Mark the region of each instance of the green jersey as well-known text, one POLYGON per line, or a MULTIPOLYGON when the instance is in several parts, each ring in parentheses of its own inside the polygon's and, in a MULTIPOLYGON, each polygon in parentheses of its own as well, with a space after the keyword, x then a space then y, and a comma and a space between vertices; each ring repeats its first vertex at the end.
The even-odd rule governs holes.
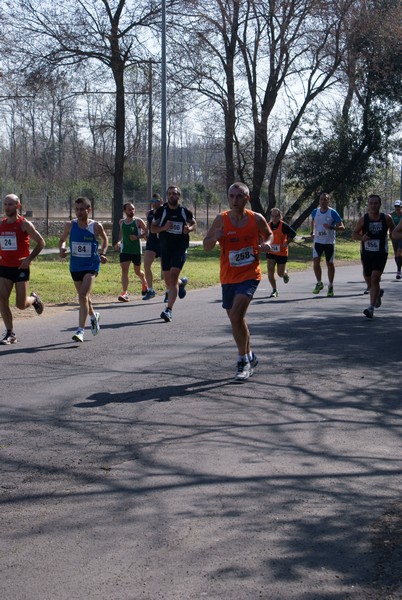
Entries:
POLYGON ((137 224, 137 219, 133 219, 132 223, 126 223, 123 219, 121 227, 122 233, 122 238, 120 251, 129 254, 141 254, 141 241, 138 239, 134 241, 130 239, 129 235, 140 235, 142 232, 137 224))
POLYGON ((402 218, 402 215, 400 214, 398 215, 395 210, 394 212, 391 213, 391 217, 393 221, 395 227, 398 225, 402 218))

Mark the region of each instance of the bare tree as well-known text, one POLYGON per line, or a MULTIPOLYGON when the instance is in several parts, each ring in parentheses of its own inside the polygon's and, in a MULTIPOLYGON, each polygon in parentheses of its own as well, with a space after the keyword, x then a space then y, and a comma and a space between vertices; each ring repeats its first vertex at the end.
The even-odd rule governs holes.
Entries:
MULTIPOLYGON (((125 91, 125 71, 131 65, 140 63, 147 59, 145 29, 155 23, 160 11, 160 3, 144 1, 130 3, 125 0, 118 0, 114 2, 107 0, 67 0, 55 3, 38 0, 16 0, 8 5, 5 15, 14 54, 19 53, 19 67, 28 72, 34 72, 41 69, 46 70, 57 68, 61 65, 76 68, 85 63, 95 72, 95 64, 104 65, 112 76, 115 95, 115 150, 113 174, 113 242, 118 239, 118 220, 122 212, 126 114, 125 91)), ((100 81, 102 88, 109 87, 109 81, 100 81)))
POLYGON ((173 59, 170 63, 170 75, 175 84, 181 90, 189 90, 205 97, 207 103, 211 101, 219 106, 223 114, 224 128, 224 147, 227 188, 235 179, 235 163, 234 144, 236 137, 236 122, 238 118, 238 106, 240 95, 236 91, 236 56, 238 52, 238 39, 240 23, 240 11, 242 3, 240 0, 206 0, 202 3, 189 1, 181 2, 181 14, 185 16, 178 24, 177 19, 171 31, 171 51, 173 59))
POLYGON ((185 76, 186 85, 220 105, 224 114, 227 183, 234 178, 235 164, 238 177, 251 177, 252 207, 261 212, 269 211, 275 204, 275 186, 281 164, 294 134, 309 106, 313 104, 317 97, 334 83, 343 52, 341 33, 344 19, 353 0, 341 0, 335 3, 329 3, 318 0, 225 0, 210 0, 204 4, 195 3, 190 28, 186 22, 186 31, 180 32, 181 40, 177 40, 178 47, 187 48, 187 58, 178 63, 176 74, 177 82, 185 76), (267 206, 263 206, 260 198, 266 179, 269 157, 273 155, 274 145, 269 139, 269 131, 274 128, 283 130, 282 140, 270 166, 267 206), (251 140, 248 133, 250 120, 252 125, 251 140))

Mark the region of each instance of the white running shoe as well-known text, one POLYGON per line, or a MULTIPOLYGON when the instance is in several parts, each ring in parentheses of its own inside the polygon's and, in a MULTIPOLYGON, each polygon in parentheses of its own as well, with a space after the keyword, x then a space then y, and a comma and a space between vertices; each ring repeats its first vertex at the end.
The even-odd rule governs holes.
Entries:
POLYGON ((172 311, 170 308, 166 308, 160 315, 160 316, 165 322, 169 322, 172 321, 172 311))
POLYGON ((242 359, 238 361, 237 366, 237 370, 235 378, 235 381, 239 382, 243 382, 247 380, 248 378, 252 376, 253 372, 253 370, 249 362, 242 359))
POLYGON ((72 340, 83 343, 84 341, 84 332, 81 330, 77 330, 75 334, 72 336, 72 340))
POLYGON ((99 312, 95 312, 94 314, 94 318, 90 318, 90 323, 91 331, 94 336, 98 334, 100 330, 100 326, 99 324, 100 318, 100 314, 99 312))

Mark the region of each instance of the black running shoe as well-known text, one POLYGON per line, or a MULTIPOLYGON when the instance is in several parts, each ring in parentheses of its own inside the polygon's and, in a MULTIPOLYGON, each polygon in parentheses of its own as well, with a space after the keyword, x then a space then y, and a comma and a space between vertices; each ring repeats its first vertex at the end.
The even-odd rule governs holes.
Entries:
POLYGON ((0 344, 5 345, 10 345, 16 343, 17 341, 16 335, 11 331, 7 331, 4 337, 0 340, 0 344))

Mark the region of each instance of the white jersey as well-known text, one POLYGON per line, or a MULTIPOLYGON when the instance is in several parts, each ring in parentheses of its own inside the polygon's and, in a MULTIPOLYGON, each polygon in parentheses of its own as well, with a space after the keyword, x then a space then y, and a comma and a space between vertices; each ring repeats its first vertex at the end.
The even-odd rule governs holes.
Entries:
POLYGON ((312 211, 311 217, 314 222, 314 243, 327 244, 335 244, 335 231, 324 227, 324 223, 334 228, 334 226, 342 221, 340 215, 335 209, 329 208, 323 213, 320 208, 317 208, 312 211))

